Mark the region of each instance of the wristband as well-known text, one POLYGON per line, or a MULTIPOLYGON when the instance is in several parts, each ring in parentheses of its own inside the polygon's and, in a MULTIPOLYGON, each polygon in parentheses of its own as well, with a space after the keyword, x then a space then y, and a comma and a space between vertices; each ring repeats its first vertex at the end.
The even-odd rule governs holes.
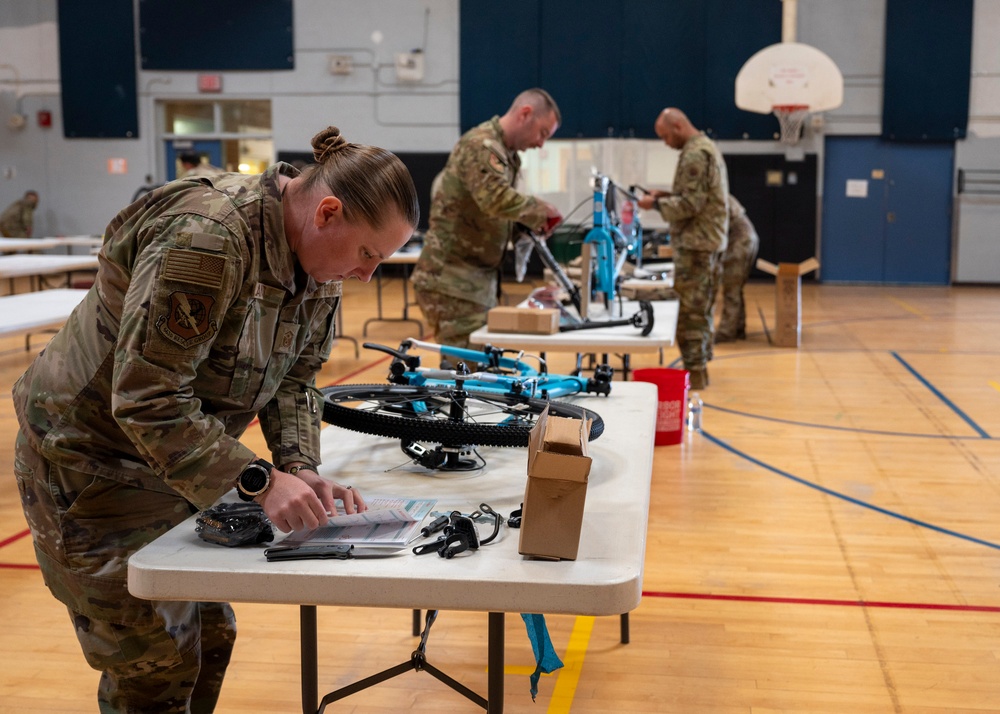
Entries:
POLYGON ((312 471, 318 474, 314 466, 304 465, 300 466, 296 465, 288 468, 288 473, 295 475, 301 470, 305 470, 312 471))

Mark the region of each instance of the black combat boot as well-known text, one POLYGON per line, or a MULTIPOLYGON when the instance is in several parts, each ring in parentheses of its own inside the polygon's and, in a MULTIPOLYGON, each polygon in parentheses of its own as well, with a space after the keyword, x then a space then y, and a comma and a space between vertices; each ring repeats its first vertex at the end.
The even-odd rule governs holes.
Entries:
POLYGON ((689 370, 690 389, 694 391, 697 390, 703 390, 709 386, 709 380, 707 368, 703 368, 699 369, 693 369, 689 370))

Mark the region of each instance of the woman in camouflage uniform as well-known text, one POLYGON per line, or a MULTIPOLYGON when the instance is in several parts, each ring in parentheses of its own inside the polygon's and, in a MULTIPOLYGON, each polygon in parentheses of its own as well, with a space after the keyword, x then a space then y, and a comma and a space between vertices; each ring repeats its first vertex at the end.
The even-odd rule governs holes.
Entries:
POLYGON ((229 604, 146 601, 131 597, 125 584, 129 554, 226 494, 256 457, 238 438, 257 416, 276 465, 256 499, 276 527, 284 531, 318 526, 341 498, 347 513, 366 508, 358 492, 318 476, 320 408, 314 377, 330 353, 343 278, 369 279, 381 260, 405 244, 418 220, 413 180, 397 157, 381 149, 346 142, 332 126, 312 139, 317 164, 302 171, 281 163, 256 176, 234 174, 178 180, 152 191, 120 212, 106 228, 96 283, 72 316, 13 388, 20 429, 15 450, 15 474, 45 583, 68 609, 89 665, 102 672, 98 695, 101 712, 212 712, 235 639, 235 620, 229 604))

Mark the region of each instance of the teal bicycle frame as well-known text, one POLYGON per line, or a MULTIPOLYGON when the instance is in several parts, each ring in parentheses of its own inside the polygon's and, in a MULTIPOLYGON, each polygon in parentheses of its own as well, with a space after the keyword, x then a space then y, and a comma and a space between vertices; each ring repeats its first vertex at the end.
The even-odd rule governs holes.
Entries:
POLYGON ((639 223, 637 207, 633 204, 632 211, 633 220, 625 227, 627 232, 623 231, 621 218, 616 209, 615 191, 621 192, 627 201, 633 202, 637 200, 633 194, 620 188, 606 176, 595 172, 592 179, 593 187, 593 227, 584 238, 584 243, 590 244, 594 265, 590 287, 591 291, 603 293, 608 304, 615 299, 622 267, 629 256, 641 261, 642 228, 639 223))
POLYGON ((542 399, 553 399, 580 393, 610 394, 613 369, 608 365, 600 365, 593 377, 553 374, 547 373, 545 361, 540 357, 535 358, 540 365, 536 368, 524 360, 524 351, 506 350, 488 345, 478 350, 437 344, 410 338, 400 343, 399 350, 366 342, 363 347, 382 351, 395 357, 390 368, 389 381, 394 384, 415 386, 460 385, 469 391, 502 393, 542 399), (455 365, 455 369, 420 367, 420 356, 408 353, 413 348, 438 353, 455 365), (509 352, 517 352, 515 357, 504 356, 509 352))

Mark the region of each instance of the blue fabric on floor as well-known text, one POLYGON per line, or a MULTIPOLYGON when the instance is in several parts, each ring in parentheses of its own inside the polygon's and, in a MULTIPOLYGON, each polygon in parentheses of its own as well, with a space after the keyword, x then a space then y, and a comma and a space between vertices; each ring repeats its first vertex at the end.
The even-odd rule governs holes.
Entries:
POLYGON ((536 662, 536 669, 530 677, 530 692, 534 702, 537 694, 539 678, 542 673, 550 673, 562 667, 563 663, 555 653, 543 614, 526 614, 522 613, 521 616, 525 623, 528 635, 533 651, 536 662))

